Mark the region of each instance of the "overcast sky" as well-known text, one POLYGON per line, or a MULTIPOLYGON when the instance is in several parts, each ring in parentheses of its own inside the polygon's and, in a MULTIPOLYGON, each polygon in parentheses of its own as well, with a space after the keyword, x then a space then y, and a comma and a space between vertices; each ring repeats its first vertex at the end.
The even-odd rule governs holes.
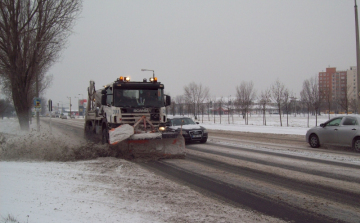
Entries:
POLYGON ((54 76, 53 85, 45 92, 45 98, 53 100, 53 105, 59 102, 68 103, 67 96, 72 98, 73 106, 77 106, 75 97, 86 97, 89 81, 94 80, 97 88, 114 81, 120 76, 130 76, 132 80, 141 80, 152 76, 152 72, 141 72, 142 68, 155 70, 155 75, 165 86, 165 92, 173 97, 183 94, 185 86, 192 82, 208 87, 211 96, 226 97, 236 95, 236 87, 243 81, 253 81, 256 92, 260 94, 261 90, 268 88, 278 79, 298 97, 304 80, 313 77, 330 66, 342 71, 356 65, 355 30, 354 1, 350 0, 227 0, 223 1, 217 0, 166 0, 162 1, 152 0, 110 0, 106 1, 84 0, 82 12, 73 29, 73 33, 68 40, 68 47, 62 51, 61 59, 47 72, 54 76))

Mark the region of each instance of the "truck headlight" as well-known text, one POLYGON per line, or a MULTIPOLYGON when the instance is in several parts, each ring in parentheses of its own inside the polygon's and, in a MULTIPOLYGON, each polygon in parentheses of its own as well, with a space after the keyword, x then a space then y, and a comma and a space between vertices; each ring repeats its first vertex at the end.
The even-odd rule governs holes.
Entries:
POLYGON ((164 126, 160 126, 159 129, 159 131, 165 131, 165 127, 164 126))

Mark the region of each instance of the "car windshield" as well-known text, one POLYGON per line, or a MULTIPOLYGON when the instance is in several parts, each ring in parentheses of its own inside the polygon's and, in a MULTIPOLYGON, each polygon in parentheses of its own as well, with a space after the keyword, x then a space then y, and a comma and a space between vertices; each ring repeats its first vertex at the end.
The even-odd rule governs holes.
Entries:
POLYGON ((171 122, 173 126, 188 125, 196 124, 195 123, 192 119, 188 118, 175 118, 177 119, 172 119, 171 122))
POLYGON ((152 90, 128 89, 116 89, 115 88, 113 97, 114 99, 114 106, 119 107, 163 107, 164 105, 164 101, 163 90, 161 89, 152 90))

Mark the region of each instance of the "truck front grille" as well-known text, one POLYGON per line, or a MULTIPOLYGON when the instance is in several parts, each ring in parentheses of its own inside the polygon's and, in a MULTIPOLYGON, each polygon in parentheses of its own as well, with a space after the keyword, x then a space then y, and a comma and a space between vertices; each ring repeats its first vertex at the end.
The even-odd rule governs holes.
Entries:
MULTIPOLYGON (((155 125, 159 125, 160 120, 159 119, 160 115, 158 114, 140 113, 125 113, 127 114, 122 114, 122 118, 121 120, 123 124, 128 124, 132 125, 136 122, 143 116, 145 116, 147 120, 149 120, 155 125)), ((140 123, 141 125, 143 124, 141 123, 140 123)))

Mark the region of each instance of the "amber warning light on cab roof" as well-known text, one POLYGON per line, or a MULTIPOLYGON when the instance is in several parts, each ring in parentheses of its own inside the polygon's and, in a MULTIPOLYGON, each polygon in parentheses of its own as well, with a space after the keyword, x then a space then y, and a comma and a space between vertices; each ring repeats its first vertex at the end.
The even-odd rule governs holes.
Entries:
MULTIPOLYGON (((126 77, 120 76, 119 79, 120 82, 130 82, 130 77, 126 77)), ((149 81, 153 83, 157 83, 157 77, 151 77, 150 76, 149 81)), ((146 82, 146 78, 142 81, 145 82, 146 82)))
POLYGON ((129 82, 130 81, 130 77, 126 77, 120 76, 119 80, 122 82, 129 82))
POLYGON ((157 81, 157 77, 151 77, 150 80, 150 82, 156 83, 157 81))

